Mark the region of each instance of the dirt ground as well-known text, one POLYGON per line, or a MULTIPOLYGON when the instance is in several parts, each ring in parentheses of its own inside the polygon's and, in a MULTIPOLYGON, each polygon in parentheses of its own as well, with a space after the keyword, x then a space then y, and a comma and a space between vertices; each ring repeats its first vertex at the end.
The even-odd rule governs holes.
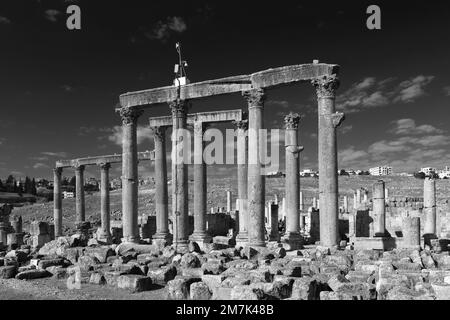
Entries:
POLYGON ((117 287, 102 285, 82 284, 81 289, 68 290, 66 284, 66 279, 61 279, 45 278, 43 279, 28 280, 6 279, 0 279, 0 301, 7 300, 164 300, 166 295, 166 288, 155 288, 154 290, 136 293, 131 293, 124 289, 117 289, 117 287))

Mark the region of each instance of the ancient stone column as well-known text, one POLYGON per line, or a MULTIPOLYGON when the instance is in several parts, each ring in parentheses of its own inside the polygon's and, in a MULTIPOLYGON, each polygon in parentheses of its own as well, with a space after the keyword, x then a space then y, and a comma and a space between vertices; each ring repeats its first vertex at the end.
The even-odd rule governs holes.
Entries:
POLYGON ((176 248, 181 251, 187 250, 188 244, 188 171, 187 164, 185 160, 185 155, 190 154, 190 150, 187 150, 188 146, 188 136, 186 130, 186 120, 188 105, 187 101, 182 100, 178 100, 169 104, 171 110, 173 123, 172 144, 172 218, 174 222, 174 243, 176 248))
POLYGON ((363 200, 364 203, 367 204, 368 204, 368 190, 364 189, 363 200))
POLYGON ((140 239, 138 223, 138 164, 137 141, 137 120, 143 113, 143 111, 135 108, 120 108, 120 115, 122 119, 122 133, 123 131, 122 141, 122 215, 123 235, 122 242, 138 243, 140 239))
POLYGON ((285 126, 285 150, 286 172, 285 182, 286 204, 286 231, 282 241, 288 245, 290 250, 294 250, 299 249, 301 245, 300 226, 300 213, 299 208, 300 204, 299 197, 300 184, 299 173, 299 155, 303 148, 304 147, 298 146, 298 127, 300 120, 300 115, 298 114, 291 113, 284 118, 285 126))
POLYGON ((262 170, 261 160, 262 154, 262 144, 267 142, 261 140, 260 130, 263 129, 263 119, 264 91, 260 89, 256 89, 242 93, 247 100, 249 113, 248 118, 248 148, 249 152, 248 159, 248 205, 247 209, 248 215, 248 242, 250 246, 265 246, 264 212, 265 196, 265 176, 262 170))
POLYGON ((423 208, 425 218, 424 235, 437 235, 436 220, 436 181, 427 176, 424 181, 424 210, 423 208))
POLYGON ((239 205, 238 209, 239 213, 239 230, 238 234, 236 238, 236 242, 242 244, 248 241, 248 236, 247 227, 248 223, 247 204, 247 199, 248 187, 247 182, 248 178, 247 165, 247 153, 248 155, 247 144, 248 140, 247 133, 248 123, 247 119, 242 121, 236 121, 235 123, 237 130, 237 165, 238 187, 238 193, 239 205))
POLYGON ((356 208, 358 208, 360 206, 361 202, 361 188, 358 188, 356 191, 356 208))
POLYGON ((81 165, 75 167, 76 187, 76 222, 81 222, 85 221, 85 207, 84 186, 84 172, 85 166, 81 165))
POLYGON ((344 213, 348 213, 349 212, 348 209, 348 198, 349 197, 345 196, 343 198, 343 205, 344 213))
POLYGON ((189 240, 198 242, 199 244, 207 242, 208 244, 212 239, 208 234, 206 229, 207 197, 207 182, 206 165, 203 158, 204 142, 203 138, 206 128, 205 124, 197 120, 194 124, 194 198, 194 230, 189 240))
POLYGON ((300 204, 300 215, 299 213, 300 219, 300 230, 303 231, 305 230, 305 224, 304 207, 304 199, 303 194, 304 193, 300 192, 300 196, 299 200, 300 204))
POLYGON ((155 174, 155 186, 156 218, 156 232, 152 237, 154 243, 161 243, 165 244, 171 241, 172 238, 169 232, 168 199, 167 176, 166 147, 166 127, 156 127, 152 128, 154 136, 155 154, 155 160, 154 164, 155 174))
POLYGON ((407 248, 416 249, 420 249, 420 218, 418 217, 404 216, 402 220, 403 247, 407 248))
POLYGON ((100 190, 101 194, 101 225, 100 229, 98 233, 98 240, 108 243, 112 242, 111 241, 110 224, 110 203, 109 180, 109 170, 111 166, 108 162, 100 164, 101 174, 100 190))
POLYGON ((319 143, 318 147, 319 177, 320 237, 321 244, 325 246, 333 246, 338 245, 339 241, 338 224, 338 188, 337 165, 337 147, 336 128, 341 124, 344 119, 344 114, 335 112, 335 92, 339 85, 338 77, 334 76, 326 76, 313 80, 312 83, 316 88, 318 103, 318 116, 319 120, 318 139, 319 143))
POLYGON ((314 209, 317 209, 317 201, 316 197, 313 197, 312 206, 314 209))
POLYGON ((374 228, 374 232, 375 236, 381 237, 385 236, 386 231, 385 226, 385 186, 384 181, 380 180, 373 184, 373 208, 374 228))
POLYGON ((53 191, 54 203, 54 219, 55 237, 59 237, 63 235, 62 230, 62 203, 61 184, 62 168, 55 168, 53 169, 54 175, 54 187, 53 191))

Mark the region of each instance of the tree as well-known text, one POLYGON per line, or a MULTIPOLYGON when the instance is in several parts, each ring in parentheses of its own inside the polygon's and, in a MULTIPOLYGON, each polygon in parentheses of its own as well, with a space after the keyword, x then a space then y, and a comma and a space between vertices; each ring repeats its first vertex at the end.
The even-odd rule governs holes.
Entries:
POLYGON ((13 175, 9 175, 6 180, 5 185, 6 192, 15 192, 15 179, 13 175))
POLYGON ((420 179, 425 179, 426 176, 424 172, 415 172, 414 175, 415 178, 420 179))
POLYGON ((37 191, 35 178, 33 178, 31 182, 31 186, 30 193, 33 195, 37 195, 37 191))
POLYGON ((31 192, 31 179, 27 176, 26 175, 24 186, 24 192, 28 194, 32 193, 31 192))
POLYGON ((0 191, 4 191, 4 186, 2 181, 0 178, 0 191))

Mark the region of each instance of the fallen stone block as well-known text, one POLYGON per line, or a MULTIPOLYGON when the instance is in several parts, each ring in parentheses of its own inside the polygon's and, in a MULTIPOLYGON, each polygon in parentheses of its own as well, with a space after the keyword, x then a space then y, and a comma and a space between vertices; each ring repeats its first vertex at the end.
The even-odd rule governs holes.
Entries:
POLYGON ((213 291, 214 288, 221 286, 222 282, 222 281, 226 279, 226 277, 222 275, 216 275, 206 274, 201 276, 201 281, 207 285, 210 291, 213 291))
POLYGON ((28 260, 28 254, 24 252, 21 250, 10 250, 5 256, 5 258, 10 258, 15 259, 20 265, 28 260))
POLYGON ((426 292, 416 291, 412 289, 407 288, 398 286, 389 291, 386 296, 386 300, 434 300, 434 297, 430 296, 426 292))
POLYGON ((298 300, 315 300, 318 296, 319 291, 318 290, 319 288, 316 280, 310 277, 303 277, 299 279, 297 279, 293 282, 292 289, 291 298, 298 300))
POLYGON ((344 288, 346 288, 346 285, 350 283, 350 281, 340 274, 336 275, 335 275, 330 278, 327 283, 330 288, 335 292, 339 291, 344 288))
POLYGON ((87 247, 84 252, 84 256, 85 255, 96 258, 100 263, 106 263, 109 256, 114 256, 115 254, 114 250, 110 249, 112 248, 108 246, 101 246, 99 247, 87 247))
POLYGON ((189 288, 187 279, 179 278, 168 281, 167 286, 168 293, 167 294, 168 299, 175 300, 184 300, 188 299, 189 295, 189 288))
POLYGON ((210 299, 215 300, 232 300, 231 293, 233 289, 230 287, 215 287, 213 291, 212 298, 210 299))
POLYGON ((17 273, 18 269, 19 268, 15 265, 6 265, 8 266, 4 266, 0 267, 0 279, 7 279, 14 278, 17 273))
POLYGON ((201 267, 200 261, 197 255, 192 253, 187 253, 182 256, 181 262, 180 264, 182 268, 197 268, 201 267))
POLYGON ((78 262, 77 263, 83 271, 84 270, 88 271, 94 269, 94 266, 100 263, 98 259, 94 257, 90 256, 82 256, 78 258, 78 262))
POLYGON ((225 262, 225 266, 227 269, 232 268, 246 270, 252 270, 258 268, 258 264, 256 261, 244 260, 238 259, 240 260, 233 260, 226 263, 225 262))
POLYGON ((238 277, 228 277, 223 280, 221 284, 221 287, 226 288, 232 288, 239 285, 249 285, 251 282, 250 278, 238 277))
POLYGON ((52 276, 52 274, 46 270, 32 269, 34 270, 30 270, 18 273, 15 277, 16 279, 23 280, 30 280, 35 279, 48 277, 52 276))
POLYGON ((257 288, 253 288, 250 286, 244 286, 240 285, 242 286, 237 286, 231 289, 231 300, 262 300, 266 298, 266 296, 263 290, 257 288))
POLYGON ((150 277, 143 276, 141 275, 133 275, 127 274, 129 275, 123 275, 119 276, 117 280, 117 284, 118 288, 131 290, 129 291, 133 292, 139 292, 144 291, 151 290, 152 282, 150 277))
POLYGON ((94 284, 100 285, 104 285, 106 284, 106 280, 104 276, 101 273, 95 272, 91 274, 90 278, 89 283, 94 284))
POLYGON ((450 300, 450 284, 446 283, 436 284, 438 283, 432 283, 431 285, 433 289, 437 300, 450 300))
POLYGON ((44 269, 51 273, 54 278, 59 279, 63 279, 68 277, 67 268, 60 266, 51 266, 44 269))
POLYGON ((182 268, 181 271, 182 276, 193 277, 200 278, 203 276, 203 272, 202 268, 182 268))
POLYGON ((149 269, 147 276, 149 276, 154 284, 163 285, 165 285, 168 281, 172 280, 176 277, 177 273, 177 271, 176 267, 172 265, 167 265, 169 266, 164 266, 160 268, 154 269, 149 269))
POLYGON ((209 300, 212 296, 212 294, 209 289, 208 285, 207 285, 203 282, 196 282, 191 284, 190 289, 190 299, 193 300, 209 300))
POLYGON ((23 266, 18 268, 18 273, 30 270, 33 270, 37 268, 35 267, 37 266, 33 265, 29 264, 31 265, 23 266))
POLYGON ((58 259, 50 259, 40 260, 38 263, 37 268, 43 270, 51 266, 61 266, 65 265, 65 260, 61 258, 56 258, 58 259))
POLYGON ((201 269, 202 269, 204 274, 212 274, 216 275, 222 273, 225 269, 222 263, 216 263, 208 262, 203 264, 202 263, 201 269))

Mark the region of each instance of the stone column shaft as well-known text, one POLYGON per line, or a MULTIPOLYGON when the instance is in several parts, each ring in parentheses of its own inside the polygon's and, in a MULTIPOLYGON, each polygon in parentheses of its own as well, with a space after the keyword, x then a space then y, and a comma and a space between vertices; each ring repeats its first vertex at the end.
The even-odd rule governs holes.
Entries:
POLYGON ((248 223, 247 200, 248 186, 247 182, 248 178, 247 164, 248 144, 247 146, 248 139, 247 135, 248 121, 246 120, 235 123, 237 128, 237 165, 238 187, 238 193, 239 207, 237 208, 239 212, 239 232, 237 236, 237 241, 241 242, 245 242, 248 240, 248 236, 247 227, 248 223))
POLYGON ((299 197, 300 189, 299 166, 299 155, 303 148, 303 147, 298 146, 298 127, 300 120, 300 115, 291 113, 285 117, 285 149, 286 173, 285 182, 286 204, 286 232, 283 238, 283 242, 285 242, 289 245, 289 249, 294 250, 299 248, 301 244, 300 229, 300 211, 299 213, 300 201, 299 197))
POLYGON ((338 245, 339 241, 338 226, 338 192, 337 161, 337 148, 336 129, 344 119, 343 113, 335 113, 335 92, 339 84, 338 79, 334 76, 327 76, 319 79, 313 80, 313 84, 316 88, 318 101, 318 117, 319 121, 318 138, 319 143, 318 147, 319 177, 320 237, 321 244, 325 246, 333 246, 338 245))
POLYGON ((385 225, 385 186, 384 181, 380 180, 373 185, 373 208, 374 226, 374 230, 375 236, 384 236, 386 232, 385 225))
POLYGON ((177 249, 182 251, 187 249, 188 243, 188 171, 187 164, 185 161, 186 155, 190 153, 188 149, 188 136, 186 132, 186 119, 188 106, 187 101, 178 100, 170 103, 173 123, 172 142, 172 218, 174 222, 174 243, 177 249))
POLYGON ((263 129, 263 112, 264 90, 252 90, 244 93, 244 95, 247 99, 249 112, 248 119, 248 148, 249 152, 248 161, 248 205, 247 209, 248 215, 248 231, 249 245, 254 246, 265 246, 265 232, 264 215, 265 193, 265 177, 262 171, 261 159, 262 145, 260 130, 263 129))
POLYGON ((109 179, 109 175, 110 163, 105 163, 100 165, 101 173, 101 182, 100 186, 101 198, 101 227, 100 232, 98 238, 102 241, 109 243, 111 241, 110 224, 110 202, 109 179))
POLYGON ((425 218, 424 235, 437 235, 436 216, 436 181, 427 177, 424 181, 424 212, 425 218))
POLYGON ((120 114, 122 118, 122 128, 123 132, 122 141, 122 211, 123 237, 122 242, 138 243, 140 238, 138 223, 138 164, 137 141, 137 121, 144 111, 132 108, 120 108, 120 114))
POLYGON ((417 217, 405 216, 407 217, 403 217, 402 223, 403 243, 404 248, 419 249, 420 247, 420 219, 421 218, 417 217))
POLYGON ((204 144, 203 136, 207 126, 199 121, 194 123, 194 231, 190 238, 192 240, 200 243, 205 242, 211 242, 211 238, 207 233, 206 229, 207 197, 207 169, 203 158, 204 144))
POLYGON ((166 132, 166 127, 158 127, 154 128, 153 127, 155 151, 155 160, 154 164, 155 174, 155 181, 156 223, 156 232, 152 238, 157 242, 170 240, 169 226, 168 205, 167 171, 166 152, 166 140, 165 136, 166 132))
POLYGON ((55 237, 58 237, 63 235, 62 230, 62 203, 61 184, 62 168, 56 168, 52 171, 54 171, 54 187, 53 191, 54 203, 54 219, 55 237))
POLYGON ((348 197, 346 196, 344 196, 343 201, 344 213, 348 213, 349 212, 348 209, 348 197))
POLYGON ((76 186, 76 222, 81 222, 85 221, 85 207, 84 186, 84 171, 85 167, 83 166, 79 166, 75 168, 76 186))

